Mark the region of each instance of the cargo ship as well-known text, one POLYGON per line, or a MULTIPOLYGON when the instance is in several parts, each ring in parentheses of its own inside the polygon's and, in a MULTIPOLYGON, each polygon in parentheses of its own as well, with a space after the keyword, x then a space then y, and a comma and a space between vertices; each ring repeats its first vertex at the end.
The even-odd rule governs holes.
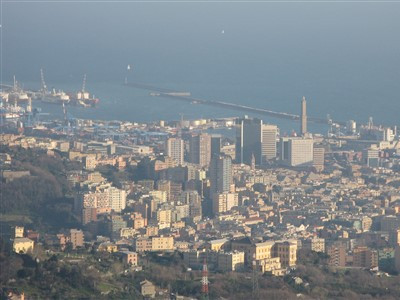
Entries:
POLYGON ((71 100, 69 104, 81 106, 86 107, 92 107, 96 106, 99 102, 99 99, 94 97, 93 95, 92 98, 88 92, 80 91, 75 94, 70 94, 70 98, 71 100))
POLYGON ((61 91, 62 90, 57 91, 54 89, 50 92, 42 92, 38 94, 37 99, 43 102, 47 103, 58 104, 69 103, 71 99, 70 98, 65 92, 61 91))

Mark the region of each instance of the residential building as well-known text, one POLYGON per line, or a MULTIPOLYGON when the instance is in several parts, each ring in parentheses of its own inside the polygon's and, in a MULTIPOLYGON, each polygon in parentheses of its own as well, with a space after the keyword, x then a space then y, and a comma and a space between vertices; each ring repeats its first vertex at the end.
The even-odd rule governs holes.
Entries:
POLYGON ((232 173, 232 162, 230 156, 223 155, 219 155, 212 158, 209 170, 210 171, 210 175, 211 193, 222 193, 229 192, 231 188, 233 182, 232 173))
POLYGON ((83 247, 84 243, 84 235, 82 231, 80 230, 75 229, 71 229, 70 232, 69 239, 72 245, 72 248, 75 249, 78 247, 83 247))
POLYGON ((345 267, 346 265, 346 246, 340 243, 336 243, 336 244, 329 245, 326 249, 327 254, 329 257, 329 262, 328 260, 329 265, 337 267, 345 267))
POLYGON ((181 138, 169 138, 166 143, 166 149, 167 155, 176 161, 178 165, 182 165, 184 161, 184 142, 181 138))
POLYGON ((199 165, 202 167, 206 167, 209 165, 211 157, 211 136, 205 133, 201 133, 196 135, 192 135, 189 140, 189 162, 199 165))
POLYGON ((225 212, 231 210, 233 207, 238 206, 238 194, 236 193, 215 193, 212 195, 213 213, 215 214, 225 212))
POLYGON ((133 266, 137 266, 138 264, 138 255, 136 252, 128 251, 120 251, 119 254, 122 258, 123 263, 126 264, 133 266))
POLYGON ((297 259, 297 241, 276 241, 273 247, 273 249, 274 257, 278 257, 280 258, 280 262, 282 267, 292 267, 296 265, 297 259))
POLYGON ((325 239, 319 238, 310 238, 312 239, 307 239, 303 241, 302 246, 302 248, 311 251, 324 253, 325 251, 325 239))
POLYGON ((233 271, 244 270, 245 252, 234 251, 232 252, 218 252, 217 257, 217 268, 219 271, 226 272, 231 272, 233 271))
POLYGON ((358 246, 360 247, 356 247, 353 251, 353 266, 355 267, 370 268, 374 268, 378 266, 378 255, 377 251, 369 249, 369 248, 364 246, 364 247, 358 246))

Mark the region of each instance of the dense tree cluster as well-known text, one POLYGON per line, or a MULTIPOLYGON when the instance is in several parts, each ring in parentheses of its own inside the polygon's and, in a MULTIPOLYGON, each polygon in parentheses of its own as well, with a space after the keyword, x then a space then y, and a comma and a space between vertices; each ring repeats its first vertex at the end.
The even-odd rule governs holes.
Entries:
POLYGON ((31 216, 38 225, 47 223, 52 226, 61 227, 71 224, 75 224, 76 221, 72 214, 73 200, 65 197, 70 191, 66 177, 66 173, 72 166, 67 163, 60 155, 48 156, 46 151, 18 148, 16 149, 8 149, 6 152, 12 156, 12 160, 11 171, 18 171, 24 170, 30 172, 30 176, 26 176, 7 182, 4 180, 0 182, 1 196, 2 205, 0 207, 0 214, 12 214, 27 215, 31 216))

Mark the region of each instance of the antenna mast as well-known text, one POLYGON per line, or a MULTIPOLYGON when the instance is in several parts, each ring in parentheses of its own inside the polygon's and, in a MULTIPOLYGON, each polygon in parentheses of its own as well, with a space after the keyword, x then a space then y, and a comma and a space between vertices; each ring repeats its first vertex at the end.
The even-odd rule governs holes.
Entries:
POLYGON ((205 258, 203 262, 202 279, 202 295, 203 295, 202 299, 209 299, 209 288, 208 283, 209 285, 208 276, 208 269, 206 260, 205 258))

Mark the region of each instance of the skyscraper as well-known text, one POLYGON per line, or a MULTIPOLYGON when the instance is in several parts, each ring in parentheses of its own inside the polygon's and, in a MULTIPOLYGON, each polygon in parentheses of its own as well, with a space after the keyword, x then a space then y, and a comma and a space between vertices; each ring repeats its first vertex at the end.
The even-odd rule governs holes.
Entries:
POLYGON ((211 193, 222 193, 230 191, 230 187, 233 181, 232 176, 232 162, 230 156, 222 155, 214 156, 211 161, 210 165, 210 169, 211 193))
POLYGON ((196 135, 192 135, 189 140, 189 149, 190 147, 189 156, 189 161, 192 163, 197 164, 203 167, 208 166, 210 162, 211 154, 211 138, 209 134, 203 133, 201 133, 196 135))
POLYGON ((277 146, 276 140, 277 136, 277 127, 276 125, 264 124, 262 127, 262 158, 263 162, 276 158, 277 146))
POLYGON ((295 167, 308 167, 313 165, 313 158, 314 160, 313 153, 313 139, 308 138, 294 137, 285 137, 281 138, 280 145, 280 158, 282 163, 288 166, 295 167))
POLYGON ((169 138, 166 143, 166 149, 167 155, 173 159, 180 165, 182 165, 184 161, 184 143, 182 139, 178 138, 169 138))
POLYGON ((321 146, 314 146, 313 153, 313 165, 316 170, 319 171, 319 172, 324 170, 324 165, 325 161, 324 157, 325 153, 325 149, 321 146))
POLYGON ((261 149, 262 141, 262 130, 263 124, 262 120, 258 119, 250 119, 246 118, 242 119, 238 119, 236 122, 236 162, 251 165, 252 156, 254 155, 256 163, 259 166, 262 162, 262 153, 261 149))
POLYGON ((306 100, 304 96, 303 97, 301 103, 301 113, 300 120, 301 118, 300 131, 302 136, 304 136, 307 132, 307 115, 306 104, 306 100))
POLYGON ((221 135, 217 134, 213 134, 212 136, 211 134, 211 158, 212 158, 221 154, 221 139, 222 139, 221 135))

